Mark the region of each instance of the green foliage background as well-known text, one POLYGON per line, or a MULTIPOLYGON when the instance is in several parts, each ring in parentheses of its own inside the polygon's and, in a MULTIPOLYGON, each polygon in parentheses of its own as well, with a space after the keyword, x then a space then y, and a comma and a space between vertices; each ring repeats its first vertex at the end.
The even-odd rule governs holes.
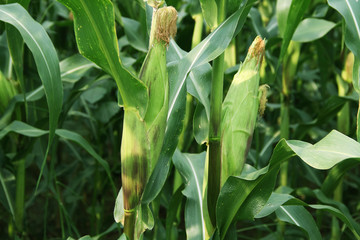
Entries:
MULTIPOLYGON (((339 0, 296 1, 292 6, 290 1, 271 0, 251 1, 227 0, 227 27, 234 27, 235 33, 222 28, 224 35, 212 35, 208 45, 195 41, 204 39, 218 26, 216 5, 221 1, 167 0, 166 4, 176 7, 178 14, 178 34, 168 47, 168 67, 170 82, 170 101, 175 107, 167 126, 170 130, 167 146, 173 151, 163 150, 159 160, 165 166, 158 172, 162 177, 147 186, 142 200, 145 205, 151 203, 155 226, 144 234, 144 239, 204 239, 205 235, 189 237, 189 228, 205 225, 195 217, 201 200, 194 197, 194 179, 203 179, 209 121, 212 61, 229 45, 225 51, 224 96, 252 41, 258 34, 266 39, 266 54, 260 73, 262 83, 270 86, 265 114, 258 118, 242 178, 232 177, 221 192, 216 206, 217 226, 213 239, 276 239, 281 235, 288 239, 359 239, 360 205, 360 170, 358 166, 360 157, 358 140, 360 29, 345 6, 351 7, 353 15, 360 19, 360 6, 358 2, 347 0, 348 6, 339 0), (286 184, 282 182, 284 171, 277 180, 278 167, 282 159, 289 159, 286 184), (241 2, 252 4, 247 15, 238 9, 241 2), (234 185, 240 197, 232 197, 234 185), (268 193, 255 195, 266 187, 268 193), (195 28, 195 21, 200 21, 200 30, 195 28), (335 149, 343 155, 339 157, 331 151, 335 149), (174 89, 179 90, 181 98, 174 94, 174 89), (196 173, 191 175, 191 166, 195 166, 196 173), (243 189, 255 190, 244 195, 243 189), (229 208, 222 209, 219 203, 223 203, 229 208), (252 199, 259 199, 258 204, 253 204, 252 199), (305 144, 314 144, 324 139, 314 147, 305 144), (345 135, 334 133, 334 128, 345 135), (175 62, 182 68, 173 68, 175 62), (349 55, 352 50, 355 60, 349 55), (179 139, 178 149, 173 154, 179 139), (186 103, 186 90, 189 94, 186 103)), ((101 30, 111 32, 116 31, 117 37, 106 42, 104 46, 112 45, 108 54, 102 54, 104 49, 93 49, 95 54, 87 57, 96 63, 91 62, 79 54, 89 50, 77 47, 74 29, 74 15, 64 6, 68 1, 43 0, 21 1, 0 0, 0 98, 3 102, 0 109, 0 239, 77 239, 89 234, 84 239, 119 239, 123 227, 114 221, 113 214, 117 193, 121 186, 120 146, 124 112, 119 103, 136 108, 143 114, 144 90, 142 83, 135 81, 148 50, 149 18, 152 9, 142 1, 113 0, 115 20, 101 30), (17 12, 19 19, 25 17, 31 31, 27 35, 20 31, 24 46, 18 31, 4 22, 11 23, 4 14, 4 10, 17 12), (5 4, 15 2, 22 4, 27 10, 6 10, 5 4), (2 84, 6 81, 12 83, 13 88, 7 102, 2 98, 9 95, 2 84), (129 78, 134 78, 133 85, 119 94, 117 87, 126 85, 129 78), (40 43, 48 55, 43 58, 33 42, 40 43), (41 61, 52 63, 50 73, 43 69, 41 61), (34 42, 31 34, 39 34, 34 42), (30 16, 41 25, 31 22, 30 16), (120 60, 116 56, 118 44, 120 60), (20 200, 23 193, 23 206, 20 200)), ((99 12, 97 24, 108 17, 99 12)), ((96 37, 80 34, 76 36, 83 39, 96 37)))

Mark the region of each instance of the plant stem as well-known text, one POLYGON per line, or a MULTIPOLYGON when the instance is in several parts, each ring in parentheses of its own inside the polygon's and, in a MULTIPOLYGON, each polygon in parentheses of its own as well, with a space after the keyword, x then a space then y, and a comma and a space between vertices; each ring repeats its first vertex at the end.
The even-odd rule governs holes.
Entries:
POLYGON ((210 104, 210 115, 209 138, 209 144, 208 148, 209 154, 208 182, 208 193, 207 197, 209 214, 211 221, 214 226, 216 225, 216 204, 218 196, 220 191, 221 169, 221 125, 221 117, 223 96, 224 64, 224 54, 221 54, 218 58, 214 60, 213 65, 213 74, 211 95, 210 104))
MULTIPOLYGON (((280 123, 280 138, 289 139, 289 120, 290 122, 289 115, 289 102, 288 98, 289 97, 282 93, 281 98, 281 104, 280 123)), ((283 186, 287 186, 288 182, 287 176, 288 168, 288 162, 284 162, 281 166, 280 173, 280 185, 283 186)))
POLYGON ((132 240, 134 239, 135 229, 136 217, 136 213, 135 209, 134 209, 130 211, 126 211, 125 209, 124 227, 124 232, 128 239, 128 240, 132 240))
MULTIPOLYGON (((289 112, 290 100, 290 96, 291 86, 295 76, 298 62, 300 53, 300 44, 295 42, 291 41, 287 50, 287 54, 285 56, 283 60, 282 80, 281 89, 281 102, 280 125, 280 137, 284 139, 290 139, 290 116, 289 112)), ((288 162, 281 163, 280 172, 280 186, 288 186, 288 162)), ((283 234, 285 230, 285 223, 280 221, 278 225, 278 231, 283 234)))
POLYGON ((16 169, 16 188, 15 217, 15 223, 17 230, 17 231, 22 232, 23 230, 23 219, 24 215, 25 197, 25 159, 21 159, 17 164, 16 169))
POLYGON ((360 142, 360 97, 359 99, 359 104, 357 116, 357 141, 360 142))
MULTIPOLYGON (((221 169, 221 144, 220 140, 221 136, 221 120, 222 112, 223 92, 224 70, 224 53, 217 58, 213 61, 212 86, 210 100, 210 113, 209 136, 209 141, 208 145, 209 157, 207 201, 208 208, 210 219, 214 227, 216 224, 216 204, 218 196, 220 191, 221 169)), ((218 23, 221 23, 225 18, 225 0, 220 0, 218 7, 218 23)))

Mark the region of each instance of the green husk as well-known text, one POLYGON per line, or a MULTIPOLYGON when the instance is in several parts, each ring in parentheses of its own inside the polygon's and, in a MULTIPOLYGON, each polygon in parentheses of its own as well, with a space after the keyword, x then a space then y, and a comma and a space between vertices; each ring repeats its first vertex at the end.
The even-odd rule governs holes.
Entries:
MULTIPOLYGON (((250 47, 244 63, 240 66, 239 70, 235 75, 232 83, 222 105, 221 138, 221 185, 223 185, 228 177, 234 175, 240 175, 250 147, 253 133, 255 126, 259 108, 260 100, 264 106, 266 102, 266 87, 262 87, 259 95, 259 84, 260 76, 259 72, 265 49, 265 42, 258 36, 250 47)), ((263 106, 261 110, 263 113, 263 106)))
POLYGON ((149 50, 142 67, 139 76, 140 80, 144 82, 148 89, 149 101, 145 116, 142 119, 135 110, 125 109, 123 132, 121 151, 122 173, 122 184, 124 200, 125 219, 124 220, 124 231, 129 239, 137 239, 142 230, 135 230, 135 223, 139 222, 137 218, 139 206, 142 194, 149 177, 155 166, 158 160, 163 142, 165 132, 168 109, 169 88, 167 68, 166 67, 166 52, 170 39, 176 32, 176 25, 177 11, 172 7, 166 7, 159 9, 154 9, 150 38, 149 50))

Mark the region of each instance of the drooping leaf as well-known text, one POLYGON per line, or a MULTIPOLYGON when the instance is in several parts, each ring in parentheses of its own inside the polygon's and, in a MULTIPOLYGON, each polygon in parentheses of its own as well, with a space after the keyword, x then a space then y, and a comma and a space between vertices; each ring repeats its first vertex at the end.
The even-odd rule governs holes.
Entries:
POLYGON ((342 203, 326 197, 322 191, 318 190, 314 190, 315 195, 318 200, 323 204, 330 206, 326 208, 322 206, 317 206, 315 207, 312 205, 309 206, 312 207, 316 209, 322 209, 326 210, 330 212, 343 221, 349 228, 353 233, 357 239, 360 239, 360 227, 359 223, 354 220, 347 207, 342 203), (330 208, 331 205, 334 208, 330 208))
MULTIPOLYGON (((14 69, 16 73, 16 76, 20 84, 21 89, 24 94, 25 92, 25 84, 23 74, 23 58, 24 42, 19 32, 15 27, 11 25, 7 25, 6 28, 7 37, 8 41, 9 52, 10 52, 13 63, 14 69)), ((28 7, 30 0, 8 0, 7 2, 8 4, 13 3, 18 3, 26 9, 28 7)))
POLYGON ((184 154, 177 150, 176 150, 173 157, 173 162, 176 168, 182 176, 184 183, 186 187, 183 191, 183 194, 187 197, 187 201, 185 207, 185 221, 187 232, 187 239, 205 239, 206 235, 205 224, 203 209, 202 189, 203 185, 203 176, 204 172, 205 162, 206 153, 196 154, 184 154))
POLYGON ((73 12, 74 18, 74 28, 78 47, 81 54, 98 65, 105 71, 113 76, 118 86, 125 108, 129 107, 138 110, 141 116, 145 115, 148 99, 147 89, 145 85, 128 71, 124 68, 119 56, 118 44, 115 29, 115 18, 113 5, 110 0, 96 0, 92 1, 80 0, 58 0, 73 12))
POLYGON ((311 240, 315 240, 322 239, 320 232, 316 224, 316 223, 310 213, 302 206, 280 206, 280 207, 276 212, 278 218, 282 221, 290 223, 299 227, 304 230, 307 234, 307 237, 311 240))
MULTIPOLYGON (((302 206, 309 207, 314 209, 328 212, 334 216, 340 219, 353 233, 356 238, 359 239, 359 224, 355 222, 351 215, 345 206, 338 206, 341 204, 331 199, 326 198, 320 190, 314 190, 316 197, 322 202, 327 205, 317 204, 308 204, 287 194, 281 194, 273 192, 267 203, 261 211, 261 212, 254 217, 258 218, 262 218, 278 210, 282 206, 302 206)), ((343 163, 350 161, 349 160, 343 163)))
POLYGON ((360 42, 360 2, 352 0, 328 0, 328 4, 333 8, 337 10, 343 17, 345 19, 346 25, 345 42, 347 46, 354 54, 359 60, 360 56, 360 50, 359 46, 360 42))
POLYGON ((345 159, 358 158, 360 157, 360 143, 359 143, 337 131, 333 130, 329 135, 317 143, 313 145, 308 143, 296 140, 291 140, 287 141, 288 145, 294 153, 298 155, 302 160, 312 167, 318 169, 329 169, 331 168, 345 159))
POLYGON ((356 159, 360 161, 360 144, 348 137, 334 130, 319 142, 313 145, 308 143, 296 140, 288 140, 290 141, 281 140, 275 148, 272 156, 269 165, 262 169, 252 172, 245 176, 237 177, 233 176, 228 178, 221 190, 218 200, 216 212, 217 220, 217 226, 220 235, 220 239, 224 239, 227 230, 232 222, 239 219, 253 219, 255 215, 259 213, 266 203, 272 192, 279 169, 280 164, 291 158, 293 156, 297 155, 305 162, 311 166, 320 169, 328 169, 345 160, 352 161, 352 159, 356 159))
POLYGON ((30 137, 39 137, 48 133, 48 131, 43 130, 35 128, 29 125, 19 121, 14 121, 2 130, 0 132, 0 140, 4 138, 7 134, 11 132, 15 132, 22 135, 30 137))
POLYGON ((49 110, 49 124, 50 126, 49 145, 53 138, 59 115, 62 107, 63 91, 60 75, 59 62, 56 51, 49 37, 44 29, 40 24, 33 20, 29 14, 21 5, 14 3, 15 4, 0 5, 0 20, 10 24, 16 28, 19 31, 25 42, 31 51, 34 57, 38 71, 40 77, 44 86, 49 110))
POLYGON ((320 19, 310 18, 306 18, 299 24, 292 38, 293 41, 302 42, 308 42, 313 41, 322 37, 327 33, 333 28, 334 28, 336 24, 332 22, 320 19))

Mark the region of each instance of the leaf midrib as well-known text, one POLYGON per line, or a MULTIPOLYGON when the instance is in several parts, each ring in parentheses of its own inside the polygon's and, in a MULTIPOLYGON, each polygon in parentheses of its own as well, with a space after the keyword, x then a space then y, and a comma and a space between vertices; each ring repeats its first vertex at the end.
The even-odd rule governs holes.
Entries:
POLYGON ((206 240, 205 239, 205 230, 204 215, 203 210, 202 197, 200 185, 198 178, 196 174, 195 168, 193 166, 190 159, 185 155, 184 156, 185 158, 188 162, 190 166, 194 176, 196 184, 197 191, 199 199, 200 209, 201 214, 202 230, 202 239, 206 240))
POLYGON ((359 41, 360 39, 360 29, 354 13, 348 0, 346 0, 347 7, 348 7, 351 14, 351 16, 355 24, 356 30, 358 35, 359 41))

